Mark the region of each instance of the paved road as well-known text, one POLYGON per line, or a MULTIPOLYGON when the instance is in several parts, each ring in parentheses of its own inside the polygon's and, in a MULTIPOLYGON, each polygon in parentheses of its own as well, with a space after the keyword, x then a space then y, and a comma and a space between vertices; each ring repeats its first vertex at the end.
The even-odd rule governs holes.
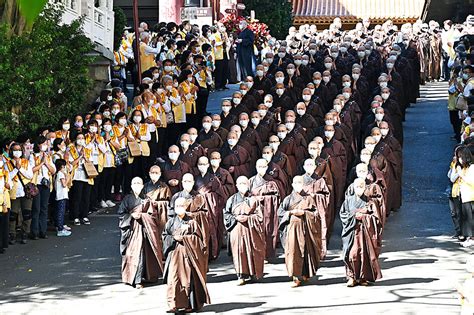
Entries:
MULTIPOLYGON (((229 312, 237 314, 252 313, 298 314, 303 313, 340 314, 344 313, 429 314, 457 314, 459 310, 453 283, 465 277, 464 263, 471 252, 462 248, 448 237, 452 234, 450 217, 444 192, 447 184, 446 170, 454 143, 450 138, 451 132, 446 106, 446 84, 434 83, 424 87, 419 103, 409 109, 405 125, 404 174, 404 203, 400 211, 389 218, 384 236, 383 251, 380 257, 383 278, 371 287, 345 288, 344 266, 340 259, 340 223, 336 226, 327 260, 323 262, 317 279, 312 279, 308 285, 291 290, 282 257, 277 263, 265 266, 266 277, 258 283, 240 287, 236 286, 230 259, 223 254, 216 263, 211 264, 208 279, 212 304, 205 307, 202 312, 206 314, 229 312)), ((15 245, 0 257, 0 314, 122 314, 162 314, 166 309, 166 287, 159 284, 139 291, 120 283, 120 257, 118 253, 118 239, 117 218, 111 212, 91 217, 92 225, 74 228, 72 237, 65 239, 52 236, 47 240, 32 241, 26 245, 15 245)), ((229 94, 220 92, 211 96, 212 104, 209 111, 216 111, 220 98, 229 94)))

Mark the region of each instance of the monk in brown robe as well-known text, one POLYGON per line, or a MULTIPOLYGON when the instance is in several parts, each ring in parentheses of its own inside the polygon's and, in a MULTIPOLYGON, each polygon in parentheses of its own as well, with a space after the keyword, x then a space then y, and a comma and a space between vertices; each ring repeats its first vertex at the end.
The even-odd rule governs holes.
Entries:
POLYGON ((225 224, 226 228, 229 233, 229 243, 232 256, 238 279, 238 285, 243 285, 249 280, 262 278, 263 276, 265 253, 265 236, 263 228, 263 216, 260 205, 255 198, 251 197, 249 192, 250 182, 246 177, 241 176, 237 180, 237 186, 238 192, 231 196, 227 201, 224 213, 225 224))
POLYGON ((354 182, 354 194, 347 197, 344 202, 340 210, 340 216, 342 224, 343 259, 346 267, 347 287, 353 287, 358 284, 364 286, 382 277, 380 265, 378 261, 378 245, 381 234, 381 216, 377 207, 374 202, 368 199, 364 194, 366 188, 365 181, 358 177, 354 182))
POLYGON ((278 136, 274 135, 269 137, 269 146, 272 148, 273 152, 272 162, 276 163, 286 174, 288 178, 293 177, 296 171, 297 170, 293 169, 290 163, 288 156, 284 153, 279 150, 280 140, 278 136))
POLYGON ((213 114, 212 117, 212 130, 217 133, 222 140, 224 145, 227 138, 228 132, 228 130, 222 127, 221 124, 221 116, 217 114, 213 114))
POLYGON ((221 156, 219 152, 214 152, 210 154, 210 163, 211 167, 209 170, 210 173, 218 178, 221 184, 222 189, 225 197, 224 200, 226 200, 236 192, 235 183, 230 173, 224 168, 220 167, 221 161, 221 156))
POLYGON ((277 127, 278 132, 277 134, 280 140, 280 144, 278 148, 281 152, 286 154, 289 160, 288 161, 293 172, 294 173, 290 174, 290 178, 294 176, 297 169, 297 161, 303 160, 306 149, 306 144, 304 139, 302 135, 297 133, 290 135, 288 130, 286 126, 282 124, 277 127))
POLYGON ((303 191, 304 181, 302 176, 295 176, 293 179, 293 192, 284 199, 278 210, 278 216, 280 220, 281 242, 285 250, 285 262, 288 274, 292 278, 293 282, 292 287, 296 287, 300 286, 302 281, 305 282, 315 275, 319 266, 321 251, 321 241, 319 216, 314 199, 303 191))
POLYGON ((210 260, 215 260, 218 256, 223 243, 224 233, 224 225, 222 213, 226 201, 224 192, 221 186, 220 180, 209 172, 209 161, 207 157, 203 156, 199 158, 197 166, 200 174, 195 177, 195 190, 205 199, 205 208, 208 210, 207 215, 209 226, 210 239, 209 244, 210 260))
POLYGON ((143 182, 141 178, 137 177, 132 179, 132 194, 127 195, 121 203, 117 212, 121 216, 119 225, 121 230, 120 250, 122 255, 122 281, 139 289, 143 288, 143 282, 156 282, 163 274, 163 245, 159 233, 163 228, 156 219, 157 215, 156 210, 153 206, 153 202, 145 197, 143 193, 143 182))
POLYGON ((223 141, 217 132, 212 129, 212 118, 209 116, 204 116, 202 120, 202 128, 198 135, 196 142, 200 144, 204 148, 206 153, 209 156, 213 152, 220 150, 223 144, 223 141))
MULTIPOLYGON (((168 208, 171 197, 171 192, 167 184, 160 180, 161 174, 161 170, 159 166, 153 165, 150 169, 149 174, 150 178, 149 182, 145 183, 143 190, 145 196, 151 200, 156 211, 156 219, 158 222, 160 227, 163 228, 168 220, 168 208)), ((162 231, 158 232, 161 236, 162 231)))
MULTIPOLYGON (((239 136, 239 140, 238 144, 243 147, 246 148, 249 153, 251 159, 249 165, 254 166, 256 161, 261 155, 261 150, 263 146, 261 140, 260 136, 257 134, 256 130, 249 126, 249 115, 246 113, 241 113, 239 116, 239 125, 235 125, 231 127, 230 132, 236 132, 239 136)), ((252 167, 252 175, 256 172, 252 167)))
POLYGON ((186 211, 200 226, 201 232, 205 241, 205 246, 203 250, 207 260, 209 256, 209 248, 208 246, 210 238, 210 231, 207 212, 209 211, 206 206, 205 198, 194 189, 195 182, 193 174, 187 173, 182 176, 182 183, 183 189, 172 196, 168 211, 168 218, 172 218, 176 216, 175 208, 176 200, 183 197, 186 201, 186 211))
POLYGON ((334 182, 335 208, 337 210, 339 209, 344 197, 345 186, 345 182, 347 171, 347 165, 346 154, 344 146, 338 141, 334 137, 334 127, 327 124, 324 128, 325 136, 323 139, 325 144, 322 151, 329 156, 330 164, 334 182))
POLYGON ((221 166, 230 172, 234 180, 234 181, 240 176, 246 176, 248 177, 251 173, 251 168, 250 162, 251 158, 249 152, 243 147, 238 144, 238 137, 237 133, 233 132, 229 132, 227 142, 221 149, 220 152, 222 159, 221 166))
POLYGON ((316 166, 314 159, 307 159, 304 163, 304 169, 305 173, 303 176, 304 185, 303 190, 306 194, 310 195, 314 200, 318 214, 320 227, 318 228, 318 232, 320 232, 321 246, 320 258, 322 259, 326 256, 327 248, 327 243, 330 237, 327 226, 331 221, 331 215, 333 214, 328 211, 330 198, 330 194, 324 178, 317 176, 315 172, 316 166))
POLYGON ((266 248, 265 253, 265 259, 273 258, 275 255, 278 238, 278 217, 277 210, 281 200, 280 198, 278 185, 268 176, 266 174, 269 165, 265 159, 258 159, 256 165, 257 173, 254 177, 250 178, 250 191, 252 196, 258 201, 259 205, 262 209, 263 215, 263 222, 265 237, 266 248))
POLYGON ((191 135, 186 133, 181 135, 180 140, 180 152, 179 159, 187 164, 191 169, 191 173, 195 175, 197 174, 197 161, 200 157, 205 155, 205 151, 203 147, 197 143, 193 144, 191 139, 191 135))
POLYGON ((272 180, 278 185, 279 189, 279 194, 282 199, 288 194, 287 192, 289 188, 289 182, 290 178, 288 178, 287 173, 282 170, 278 164, 273 161, 273 149, 269 146, 267 146, 262 149, 262 158, 266 160, 268 164, 267 173, 266 171, 266 176, 272 180))
POLYGON ((204 304, 210 304, 210 298, 208 292, 206 283, 207 263, 207 257, 203 250, 206 246, 206 241, 201 229, 201 225, 190 215, 186 211, 187 200, 183 198, 177 198, 175 202, 175 211, 176 215, 167 222, 163 235, 164 253, 166 257, 165 272, 165 277, 167 285, 167 301, 170 312, 185 312, 198 311, 202 308, 204 304))
MULTIPOLYGON (((255 111, 250 114, 250 120, 251 124, 250 128, 252 128, 256 133, 259 137, 261 141, 261 145, 264 146, 268 144, 268 139, 269 137, 272 133, 269 126, 262 123, 262 119, 261 116, 258 111, 255 111)), ((264 106, 266 105, 261 105, 264 106)), ((265 112, 266 114, 266 109, 265 112)))
POLYGON ((184 162, 179 160, 180 151, 177 145, 171 145, 168 150, 168 159, 161 164, 160 166, 163 176, 163 180, 167 183, 170 188, 172 195, 173 195, 182 189, 181 183, 181 179, 184 174, 191 172, 190 166, 184 162))

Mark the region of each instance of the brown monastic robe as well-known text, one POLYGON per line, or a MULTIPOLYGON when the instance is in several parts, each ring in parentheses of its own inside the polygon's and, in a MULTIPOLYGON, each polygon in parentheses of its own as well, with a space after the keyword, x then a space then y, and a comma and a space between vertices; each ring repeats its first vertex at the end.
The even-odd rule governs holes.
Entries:
POLYGON ((163 234, 164 252, 166 256, 165 275, 167 286, 167 300, 169 308, 178 310, 183 309, 198 311, 202 308, 204 304, 210 304, 210 298, 208 292, 206 283, 207 263, 207 258, 204 252, 206 245, 206 241, 201 229, 201 225, 191 217, 187 215, 181 219, 177 216, 170 219, 167 223, 163 234))
POLYGON ((221 157, 221 166, 230 172, 235 182, 239 176, 243 176, 250 177, 252 168, 250 164, 251 158, 247 150, 243 147, 237 144, 231 150, 230 145, 226 144, 220 149, 221 157))
POLYGON ((289 277, 300 277, 302 276, 311 277, 315 276, 320 263, 321 249, 321 233, 320 229, 321 225, 319 216, 314 199, 303 192, 300 193, 293 192, 284 199, 278 210, 278 214, 280 221, 279 229, 282 231, 282 243, 285 250, 285 263, 289 277), (305 210, 302 216, 291 215, 290 210, 305 210))
POLYGON ((263 224, 265 236, 266 249, 265 252, 265 258, 270 258, 274 257, 278 240, 278 217, 277 210, 280 202, 279 189, 277 184, 272 180, 268 180, 258 175, 250 178, 250 186, 249 190, 251 194, 255 198, 262 210, 263 214, 263 224))
POLYGON ((171 179, 175 179, 179 181, 179 184, 176 186, 170 186, 171 194, 173 195, 182 189, 181 180, 183 175, 187 173, 191 173, 191 168, 183 161, 179 160, 174 164, 169 160, 168 160, 160 166, 162 173, 162 178, 167 184, 171 179))
POLYGON ((350 195, 345 200, 340 210, 340 216, 342 224, 343 259, 346 266, 346 277, 358 280, 364 280, 372 282, 382 277, 380 265, 378 261, 378 248, 382 230, 381 215, 375 203, 363 195, 361 199, 355 195, 350 195), (362 220, 357 220, 355 216, 356 212, 362 213, 362 220))
POLYGON ((328 142, 324 137, 325 145, 321 152, 327 155, 330 161, 331 172, 333 179, 334 189, 335 209, 338 210, 343 201, 344 196, 347 167, 346 153, 344 147, 340 142, 333 138, 328 142))
POLYGON ((314 200, 320 221, 320 226, 317 230, 320 232, 321 244, 321 248, 320 257, 322 260, 326 256, 327 248, 327 242, 331 236, 328 233, 328 223, 330 223, 332 214, 328 211, 329 205, 330 192, 323 177, 317 177, 316 173, 311 176, 307 174, 303 175, 304 183, 303 191, 308 195, 312 197, 314 200))
POLYGON ((229 235, 229 240, 230 248, 236 272, 239 278, 245 278, 252 276, 258 279, 263 277, 265 253, 265 236, 263 228, 263 214, 259 205, 256 199, 250 196, 250 194, 243 195, 238 192, 228 199, 224 212, 225 225, 229 235), (246 216, 245 222, 241 222, 236 219, 240 215, 246 216))

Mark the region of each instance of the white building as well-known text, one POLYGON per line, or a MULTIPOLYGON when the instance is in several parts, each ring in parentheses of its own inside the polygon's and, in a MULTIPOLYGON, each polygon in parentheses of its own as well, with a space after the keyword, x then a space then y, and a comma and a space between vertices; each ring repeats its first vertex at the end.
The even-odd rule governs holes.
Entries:
POLYGON ((84 23, 83 27, 85 35, 91 39, 98 47, 98 50, 106 57, 110 57, 113 52, 114 28, 114 23, 113 0, 59 0, 65 7, 65 11, 62 18, 64 23, 68 24, 84 15, 84 23), (103 51, 102 47, 109 51, 103 51))

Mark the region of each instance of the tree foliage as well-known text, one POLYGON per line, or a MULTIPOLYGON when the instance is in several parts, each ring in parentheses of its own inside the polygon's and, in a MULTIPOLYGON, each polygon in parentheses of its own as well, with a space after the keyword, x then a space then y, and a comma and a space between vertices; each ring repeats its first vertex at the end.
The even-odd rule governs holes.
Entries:
POLYGON ((20 35, 9 36, 9 26, 5 24, 0 26, 0 92, 0 137, 5 138, 14 138, 19 134, 25 132, 31 133, 41 126, 55 126, 61 116, 69 116, 84 109, 86 95, 92 85, 87 68, 93 60, 88 54, 93 50, 93 43, 82 33, 82 20, 74 21, 69 25, 60 23, 62 11, 55 8, 46 8, 33 25, 31 32, 20 35))
POLYGON ((113 12, 114 10, 114 51, 116 51, 119 49, 122 38, 123 32, 127 22, 127 19, 125 14, 123 10, 119 7, 114 7, 113 12))
POLYGON ((293 23, 292 2, 287 0, 244 0, 243 3, 247 6, 243 14, 250 16, 250 11, 255 10, 255 18, 268 25, 272 35, 279 39, 283 39, 286 37, 289 27, 291 27, 293 23))

